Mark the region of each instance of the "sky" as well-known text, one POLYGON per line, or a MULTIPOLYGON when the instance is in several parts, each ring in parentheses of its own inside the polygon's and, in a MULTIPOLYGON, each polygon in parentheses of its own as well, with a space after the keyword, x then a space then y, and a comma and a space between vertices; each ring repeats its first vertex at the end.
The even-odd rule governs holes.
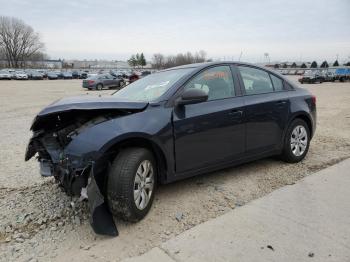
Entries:
POLYGON ((0 0, 0 15, 19 18, 39 32, 50 58, 126 60, 134 53, 143 52, 149 60, 154 53, 175 54, 182 52, 204 50, 209 58, 225 60, 238 60, 252 62, 266 62, 264 54, 268 52, 270 61, 334 61, 338 56, 340 61, 350 61, 350 0, 244 0, 101 0, 0 0))

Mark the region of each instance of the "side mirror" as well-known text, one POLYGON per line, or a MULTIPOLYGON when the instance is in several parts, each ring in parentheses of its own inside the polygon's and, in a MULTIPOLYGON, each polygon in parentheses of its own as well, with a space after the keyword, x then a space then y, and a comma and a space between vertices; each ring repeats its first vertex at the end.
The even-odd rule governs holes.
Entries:
POLYGON ((208 100, 208 96, 207 93, 200 89, 192 88, 191 88, 184 91, 180 98, 179 98, 175 101, 175 105, 177 106, 189 104, 194 104, 204 102, 208 100))

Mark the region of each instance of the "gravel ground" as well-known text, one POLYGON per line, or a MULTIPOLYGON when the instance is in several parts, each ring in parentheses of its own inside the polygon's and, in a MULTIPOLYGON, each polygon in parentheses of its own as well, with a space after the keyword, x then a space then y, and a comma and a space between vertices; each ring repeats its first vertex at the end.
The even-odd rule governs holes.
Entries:
MULTIPOLYGON (((90 228, 86 203, 67 197, 56 185, 51 178, 45 179, 40 177, 36 160, 24 162, 24 151, 30 135, 29 126, 36 113, 44 106, 62 97, 87 93, 80 86, 80 80, 58 80, 56 81, 0 81, 0 139, 1 143, 0 160, 0 245, 1 261, 59 261, 63 260, 80 261, 118 261, 124 258, 141 254, 164 241, 198 224, 225 213, 230 209, 237 208, 280 187, 291 184, 307 175, 350 157, 350 83, 328 83, 309 85, 302 85, 317 96, 318 114, 318 124, 315 136, 311 143, 309 154, 300 164, 286 164, 274 158, 266 159, 159 187, 151 212, 145 219, 134 225, 117 220, 120 236, 116 238, 108 238, 95 235, 90 228)), ((112 93, 107 89, 103 94, 112 93)))

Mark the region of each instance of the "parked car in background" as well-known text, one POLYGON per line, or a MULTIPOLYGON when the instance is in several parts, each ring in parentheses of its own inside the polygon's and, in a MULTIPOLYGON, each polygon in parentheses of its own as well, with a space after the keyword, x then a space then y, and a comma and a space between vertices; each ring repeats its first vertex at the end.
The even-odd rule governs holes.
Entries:
POLYGON ((302 77, 297 80, 302 84, 305 83, 321 83, 325 81, 325 80, 324 76, 320 75, 322 74, 316 71, 314 71, 308 70, 310 71, 306 71, 302 77))
POLYGON ((72 78, 75 79, 79 79, 80 77, 80 72, 78 71, 73 71, 72 74, 72 78))
POLYGON ((91 78, 96 76, 99 74, 93 73, 88 73, 87 76, 86 80, 87 78, 91 78))
POLYGON ((114 71, 112 70, 108 73, 114 77, 119 78, 127 78, 129 77, 122 72, 120 71, 114 71))
POLYGON ((42 73, 36 71, 32 71, 31 75, 31 79, 36 80, 43 80, 44 78, 42 73))
POLYGON ((48 72, 47 70, 38 70, 37 72, 41 73, 43 77, 43 78, 47 78, 48 72))
POLYGON ((87 190, 91 216, 90 222, 96 233, 114 236, 118 234, 112 215, 118 216, 125 220, 135 222, 144 218, 150 210, 158 184, 163 184, 270 156, 279 156, 288 163, 298 163, 306 156, 316 128, 316 98, 306 88, 300 88, 295 84, 277 73, 268 69, 245 63, 217 62, 187 65, 169 69, 145 77, 108 96, 96 96, 88 95, 59 100, 46 107, 36 116, 31 128, 33 135, 28 144, 25 159, 27 161, 35 156, 40 163, 42 176, 53 176, 67 194, 80 196, 83 188, 87 190))
POLYGON ((87 79, 88 77, 88 73, 86 72, 81 72, 80 75, 80 77, 78 78, 83 79, 87 79))
POLYGON ((58 74, 57 75, 59 80, 60 79, 63 79, 63 72, 59 71, 58 71, 54 73, 58 74))
POLYGON ((109 74, 101 74, 93 76, 83 80, 82 85, 83 88, 88 88, 89 90, 93 89, 94 90, 101 90, 105 88, 119 88, 119 89, 125 86, 125 83, 123 78, 118 78, 113 76, 109 74))
POLYGON ((297 70, 296 75, 303 75, 305 72, 305 70, 297 70))
POLYGON ((58 77, 57 73, 51 72, 49 72, 47 78, 50 80, 57 80, 58 78, 58 77))
POLYGON ((129 83, 132 83, 136 81, 141 78, 141 74, 137 73, 138 72, 135 72, 131 73, 128 77, 129 83))
POLYGON ((141 73, 141 77, 144 77, 151 74, 151 71, 142 71, 141 73))
POLYGON ((346 82, 344 81, 350 80, 350 68, 337 68, 334 73, 334 77, 336 81, 337 80, 341 82, 346 82))
POLYGON ((12 78, 12 74, 8 71, 4 70, 0 70, 0 80, 11 80, 12 78))
POLYGON ((28 79, 28 74, 27 74, 23 71, 16 71, 14 75, 14 78, 17 80, 28 80, 29 78, 28 79))
POLYGON ((34 70, 26 70, 24 71, 27 75, 29 80, 30 79, 32 78, 32 74, 34 70))
POLYGON ((64 72, 62 73, 63 79, 73 79, 73 76, 71 72, 64 72))
POLYGON ((324 81, 327 82, 334 82, 335 80, 335 74, 331 72, 325 72, 321 75, 324 77, 324 81))

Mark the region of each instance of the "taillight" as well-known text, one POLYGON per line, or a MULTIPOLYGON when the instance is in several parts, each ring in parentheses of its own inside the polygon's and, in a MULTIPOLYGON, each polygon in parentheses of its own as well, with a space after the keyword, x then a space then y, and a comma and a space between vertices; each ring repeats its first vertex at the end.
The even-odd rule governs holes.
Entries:
POLYGON ((88 84, 90 85, 94 84, 95 81, 93 80, 88 80, 88 84))
POLYGON ((316 105, 316 96, 313 95, 311 98, 311 101, 313 105, 316 105))

